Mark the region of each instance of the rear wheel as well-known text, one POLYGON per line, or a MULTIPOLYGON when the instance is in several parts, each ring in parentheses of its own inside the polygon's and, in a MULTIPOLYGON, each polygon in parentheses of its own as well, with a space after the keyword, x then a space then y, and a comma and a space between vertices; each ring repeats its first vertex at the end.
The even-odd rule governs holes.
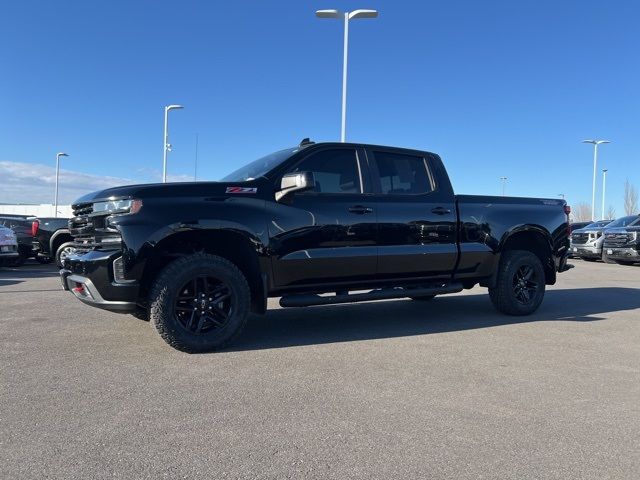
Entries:
POLYGON ((55 257, 56 263, 58 267, 62 267, 65 259, 76 252, 76 249, 73 242, 66 242, 61 244, 56 251, 55 257))
POLYGON ((502 256, 498 269, 496 286, 488 289, 492 303, 498 311, 511 315, 528 315, 536 311, 544 298, 545 288, 545 275, 541 260, 534 254, 527 251, 514 250, 505 252, 502 256))
POLYGON ((164 268, 153 285, 150 296, 150 320, 165 341, 174 348, 187 352, 205 352, 221 349, 233 341, 241 332, 245 325, 250 309, 251 296, 248 284, 242 272, 233 264, 224 258, 212 255, 198 253, 174 261, 164 268))

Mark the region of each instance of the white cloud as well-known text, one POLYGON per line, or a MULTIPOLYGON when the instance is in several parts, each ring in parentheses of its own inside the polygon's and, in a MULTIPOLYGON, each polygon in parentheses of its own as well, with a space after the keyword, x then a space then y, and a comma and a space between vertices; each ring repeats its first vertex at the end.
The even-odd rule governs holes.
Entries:
MULTIPOLYGON (((53 203, 55 184, 55 168, 47 165, 7 161, 0 161, 0 203, 53 203)), ((59 204, 70 204, 84 194, 116 186, 139 183, 145 183, 149 181, 157 182, 161 180, 161 174, 155 171, 136 172, 145 177, 143 180, 99 175, 61 169, 59 181, 59 204)), ((185 175, 169 175, 168 180, 172 182, 192 181, 192 177, 185 175)))

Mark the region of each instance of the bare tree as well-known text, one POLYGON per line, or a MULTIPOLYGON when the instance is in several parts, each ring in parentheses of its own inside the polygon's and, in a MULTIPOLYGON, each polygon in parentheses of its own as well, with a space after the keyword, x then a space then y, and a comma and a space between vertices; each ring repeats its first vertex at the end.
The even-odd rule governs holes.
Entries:
POLYGON ((578 222, 582 222, 591 220, 591 206, 584 202, 581 202, 572 207, 572 211, 574 219, 574 221, 578 222))
POLYGON ((638 192, 635 186, 630 183, 628 179, 625 181, 624 194, 624 203, 625 213, 628 215, 633 215, 638 213, 638 192))
POLYGON ((606 214, 605 219, 607 219, 612 220, 616 218, 616 211, 614 207, 613 206, 609 206, 607 211, 606 214))

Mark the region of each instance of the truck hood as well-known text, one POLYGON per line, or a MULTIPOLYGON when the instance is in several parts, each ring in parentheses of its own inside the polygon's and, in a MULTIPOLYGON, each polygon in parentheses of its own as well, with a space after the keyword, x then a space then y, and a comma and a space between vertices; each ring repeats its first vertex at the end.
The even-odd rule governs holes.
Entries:
POLYGON ((577 229, 572 232, 573 233, 586 233, 601 234, 604 232, 605 228, 601 228, 595 229, 592 228, 588 229, 585 228, 581 229, 577 229))
POLYGON ((640 232, 640 226, 630 226, 626 227, 620 227, 605 229, 605 234, 614 233, 639 232, 640 232))
POLYGON ((259 180, 245 182, 193 182, 146 184, 130 185, 115 187, 86 194, 75 201, 73 205, 125 198, 133 198, 142 199, 160 197, 219 196, 255 196, 264 186, 264 182, 259 180))

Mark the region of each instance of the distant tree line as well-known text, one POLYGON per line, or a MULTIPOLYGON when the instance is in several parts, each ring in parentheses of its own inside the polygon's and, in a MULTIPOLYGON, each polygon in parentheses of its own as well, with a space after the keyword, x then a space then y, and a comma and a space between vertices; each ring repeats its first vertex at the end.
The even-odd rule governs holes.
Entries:
MULTIPOLYGON (((626 179, 624 186, 624 205, 625 215, 631 215, 640 214, 639 202, 639 196, 637 188, 626 179)), ((591 206, 585 202, 580 202, 572 206, 572 211, 573 221, 578 222, 591 221, 591 206)), ((605 219, 616 219, 616 209, 610 205, 605 215, 605 219)))

